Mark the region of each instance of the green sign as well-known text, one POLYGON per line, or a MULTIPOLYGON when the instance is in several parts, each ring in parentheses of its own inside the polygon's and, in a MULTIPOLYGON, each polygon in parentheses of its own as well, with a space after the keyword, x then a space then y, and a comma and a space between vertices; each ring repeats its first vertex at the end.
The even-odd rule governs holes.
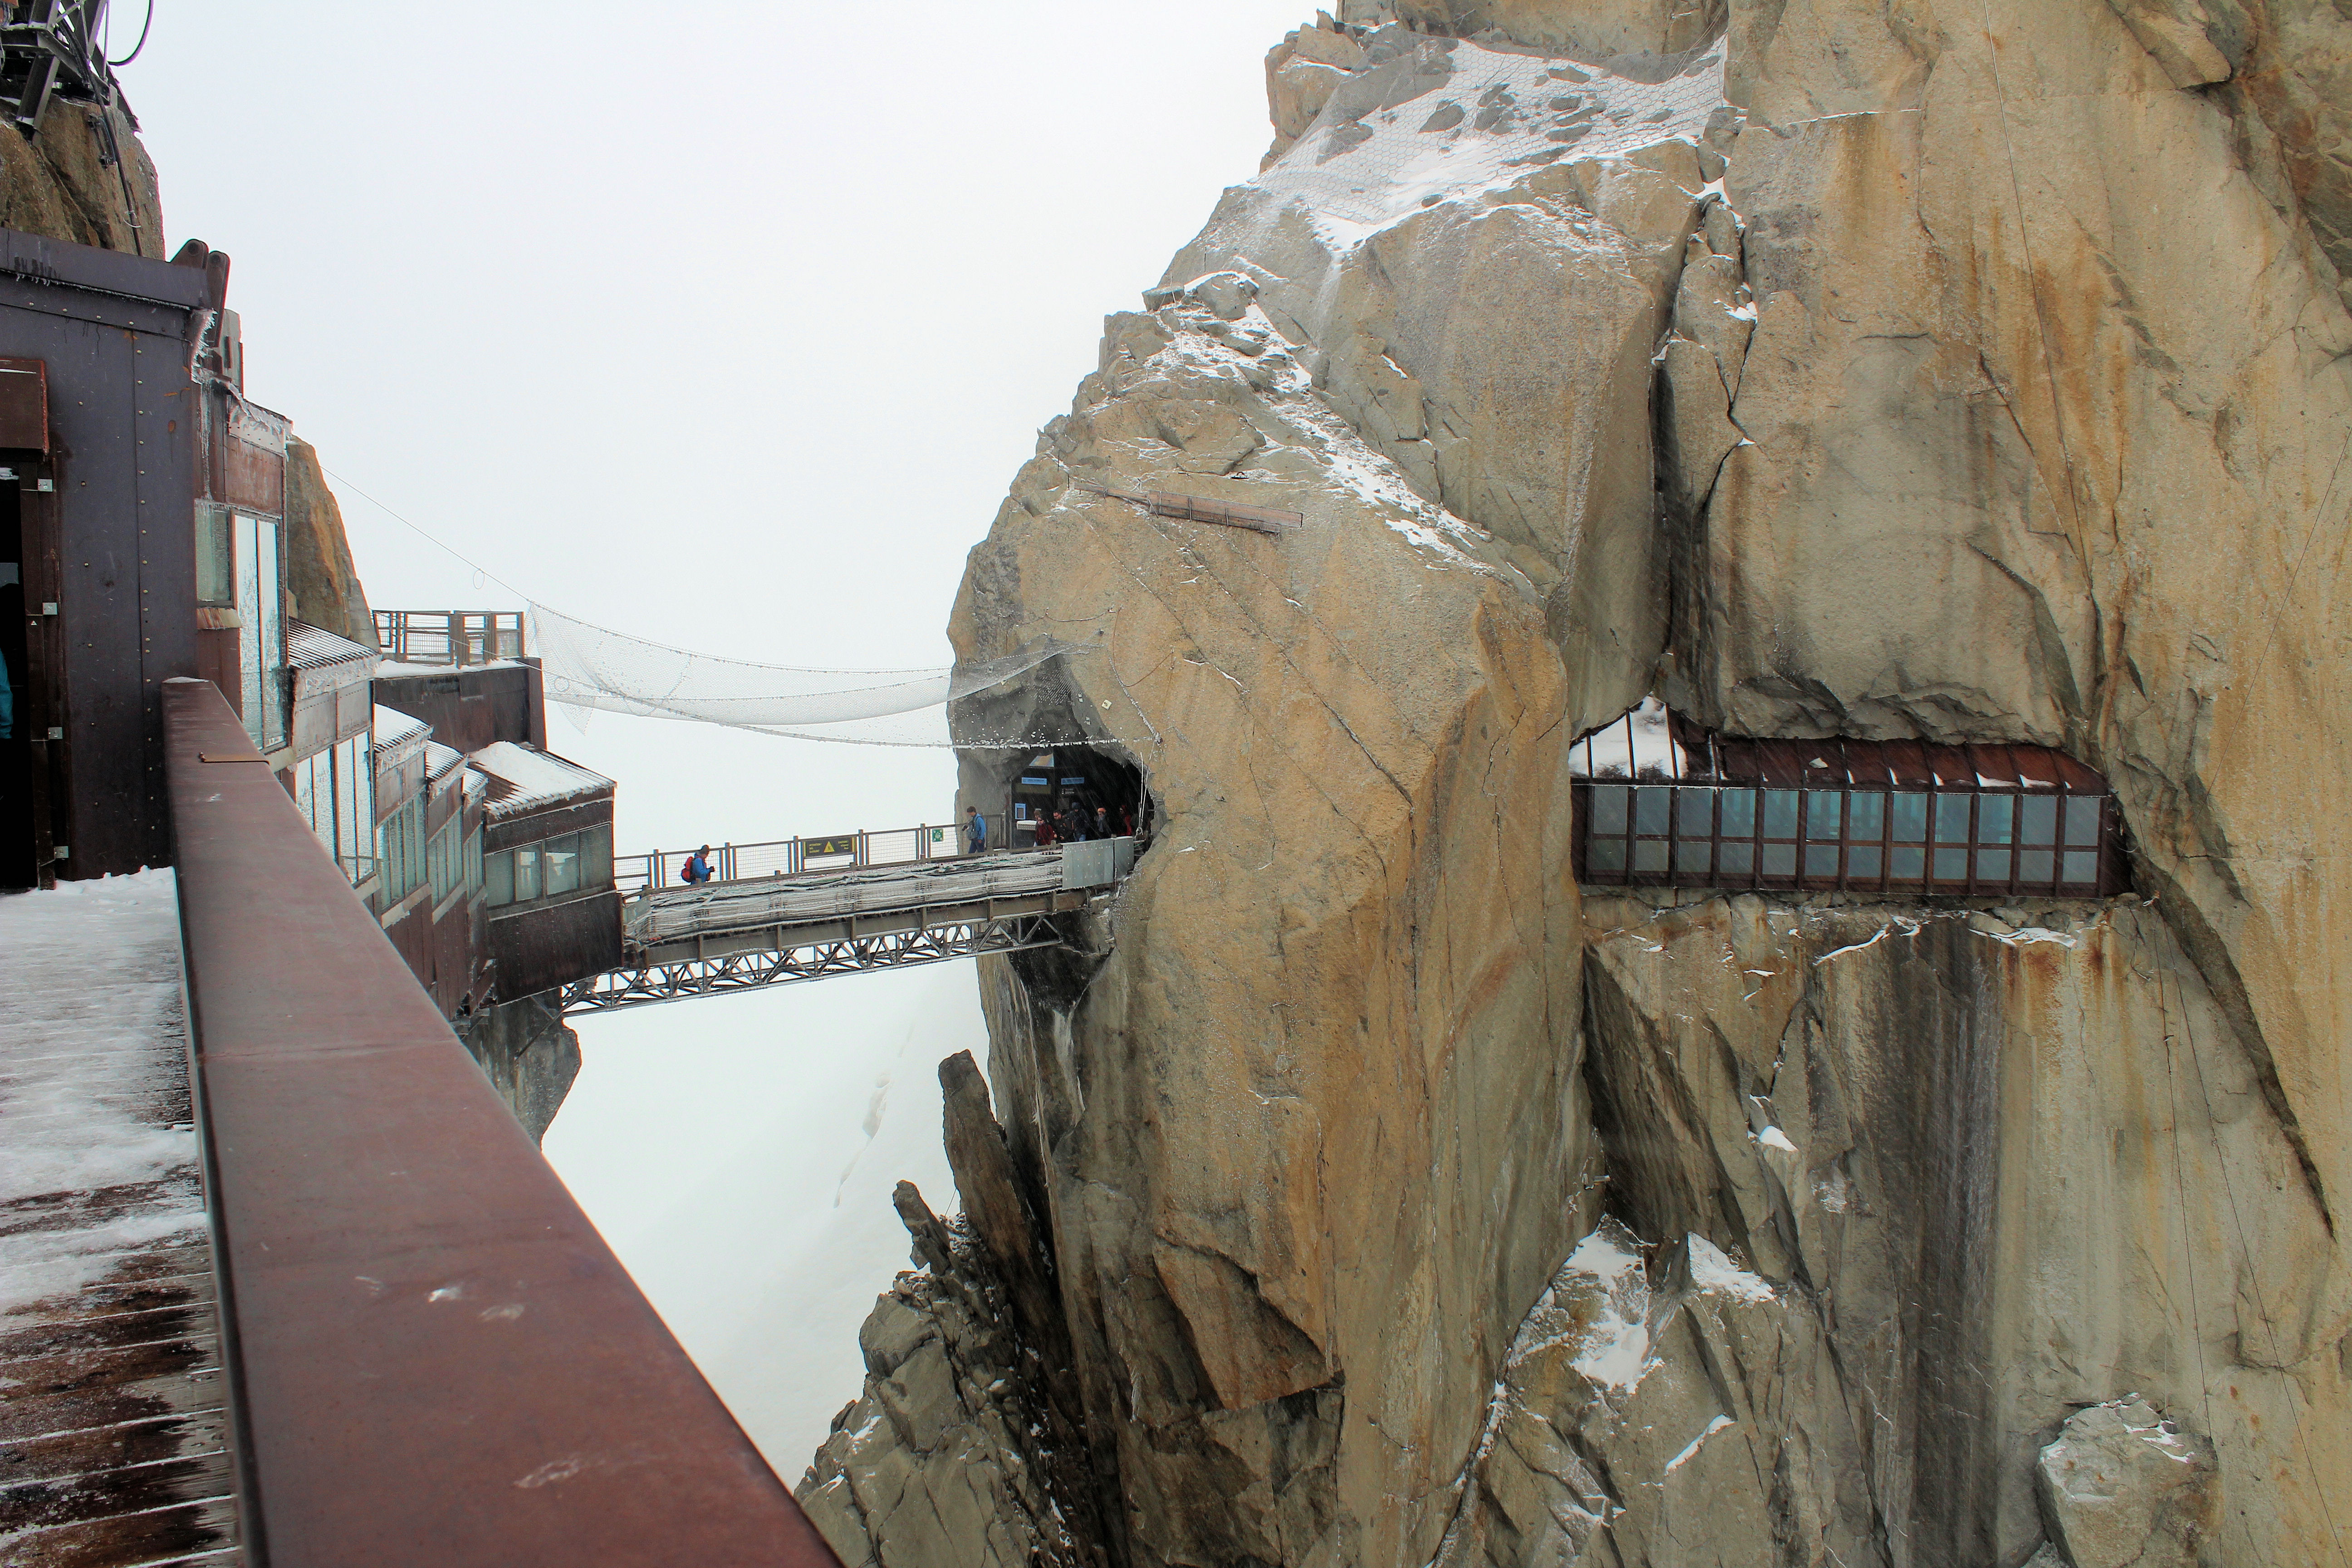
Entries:
POLYGON ((930 842, 939 843, 943 841, 943 829, 937 827, 930 829, 930 842))

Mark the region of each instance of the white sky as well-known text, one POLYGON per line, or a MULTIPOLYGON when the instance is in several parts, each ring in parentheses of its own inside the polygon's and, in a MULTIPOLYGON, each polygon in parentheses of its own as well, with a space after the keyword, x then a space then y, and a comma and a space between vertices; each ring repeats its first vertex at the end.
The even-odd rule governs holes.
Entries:
MULTIPOLYGON (((514 595, 425 542, 352 489, 356 485, 527 594, 589 620, 688 648, 776 663, 875 668, 947 663, 943 629, 966 550, 983 536, 1013 474, 1094 363, 1103 314, 1129 308, 1266 146, 1262 56, 1314 9, 1306 0, 1019 0, 997 5, 476 4, 447 13, 405 7, 158 0, 152 39, 121 76, 161 174, 168 244, 195 236, 231 254, 253 397, 289 415, 334 474, 363 583, 378 607, 519 607, 514 595)), ((581 1025, 587 1067, 547 1143, 550 1156, 788 1482, 858 1384, 855 1329, 906 1252, 887 1194, 901 1174, 953 1208, 938 1132, 937 1058, 967 1046, 986 1058, 968 964, 640 1010, 581 1025)), ((619 849, 943 820, 953 805, 947 754, 828 746, 604 714, 583 734, 552 717, 552 746, 619 779, 619 849)), ((139 0, 116 0, 115 53, 135 37, 139 0)))

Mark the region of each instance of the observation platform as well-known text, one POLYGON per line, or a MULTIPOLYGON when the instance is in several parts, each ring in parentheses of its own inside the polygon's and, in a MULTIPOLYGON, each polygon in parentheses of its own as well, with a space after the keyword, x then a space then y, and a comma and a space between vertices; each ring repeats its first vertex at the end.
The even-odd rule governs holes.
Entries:
POLYGON ((649 884, 622 904, 624 964, 562 989, 560 1005, 564 1012, 602 1011, 794 982, 1060 944, 1065 940, 1053 917, 1076 912, 1132 871, 1137 841, 1119 837, 1064 844, 1045 848, 757 877, 671 889, 649 884))

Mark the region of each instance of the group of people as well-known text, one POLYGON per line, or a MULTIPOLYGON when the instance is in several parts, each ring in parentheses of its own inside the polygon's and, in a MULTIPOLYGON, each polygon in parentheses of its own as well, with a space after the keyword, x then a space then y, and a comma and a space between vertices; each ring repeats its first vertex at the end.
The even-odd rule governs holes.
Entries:
MULTIPOLYGON (((1115 818, 1109 807, 1098 805, 1090 811, 1074 804, 1058 811, 1045 813, 1034 818, 1034 847, 1043 848, 1058 842, 1076 842, 1133 835, 1135 829, 1131 808, 1122 808, 1115 818)), ((972 806, 963 828, 969 854, 980 854, 989 849, 988 823, 977 806, 972 806)))

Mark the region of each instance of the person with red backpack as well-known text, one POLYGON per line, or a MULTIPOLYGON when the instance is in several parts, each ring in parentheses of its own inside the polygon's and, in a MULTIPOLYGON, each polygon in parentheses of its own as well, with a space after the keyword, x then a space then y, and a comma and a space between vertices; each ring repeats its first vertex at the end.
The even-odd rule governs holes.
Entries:
POLYGON ((686 863, 681 871, 681 881, 690 885, 708 884, 712 879, 713 873, 709 863, 710 847, 704 844, 686 863))

